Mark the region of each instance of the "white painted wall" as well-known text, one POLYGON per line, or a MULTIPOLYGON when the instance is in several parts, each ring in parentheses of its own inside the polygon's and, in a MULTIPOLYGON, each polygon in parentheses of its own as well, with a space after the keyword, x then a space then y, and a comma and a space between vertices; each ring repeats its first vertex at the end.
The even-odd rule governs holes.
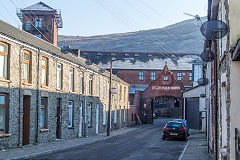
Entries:
MULTIPOLYGON (((183 94, 183 98, 187 98, 200 97, 200 95, 205 93, 205 88, 204 86, 201 86, 197 87, 188 91, 185 91, 183 94)), ((204 131, 205 133, 206 129, 206 107, 205 98, 199 98, 199 111, 202 112, 202 117, 205 117, 202 120, 202 131, 204 131)), ((185 107, 185 102, 184 104, 184 109, 185 107)), ((184 116, 185 118, 185 113, 184 116)))
POLYGON ((230 138, 230 159, 235 159, 235 128, 239 128, 240 130, 240 97, 239 99, 240 91, 240 62, 238 61, 232 61, 231 68, 230 73, 231 71, 230 82, 230 94, 231 98, 230 117, 230 138))

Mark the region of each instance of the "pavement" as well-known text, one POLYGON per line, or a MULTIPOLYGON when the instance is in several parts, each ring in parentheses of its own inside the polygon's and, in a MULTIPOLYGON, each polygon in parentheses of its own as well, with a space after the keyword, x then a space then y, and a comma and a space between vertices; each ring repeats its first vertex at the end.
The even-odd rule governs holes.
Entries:
POLYGON ((188 141, 181 155, 178 160, 212 160, 215 158, 210 154, 208 152, 208 148, 207 143, 206 136, 204 132, 198 130, 194 130, 190 129, 190 136, 188 141))
MULTIPOLYGON (((109 137, 106 136, 106 133, 101 133, 95 136, 79 138, 77 138, 69 140, 60 140, 55 142, 43 144, 31 145, 25 146, 21 148, 10 149, 5 151, 0 151, 0 159, 29 159, 31 158, 62 151, 67 150, 74 149, 88 144, 92 144, 97 142, 104 141, 113 137, 126 134, 129 132, 131 132, 144 127, 146 127, 149 125, 139 125, 141 126, 137 126, 128 128, 123 128, 118 130, 112 131, 109 137)), ((191 135, 182 153, 178 159, 176 156, 176 159, 181 160, 211 160, 213 159, 209 153, 208 155, 207 148, 207 144, 206 139, 204 133, 197 130, 190 130, 191 135)))

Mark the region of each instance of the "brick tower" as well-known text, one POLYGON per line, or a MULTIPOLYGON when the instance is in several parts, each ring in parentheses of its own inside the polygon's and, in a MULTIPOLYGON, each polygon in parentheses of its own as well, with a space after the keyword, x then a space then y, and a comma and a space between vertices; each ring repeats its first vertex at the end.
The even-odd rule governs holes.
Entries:
POLYGON ((17 11, 17 15, 22 22, 22 29, 40 38, 49 42, 56 46, 57 46, 57 42, 58 28, 62 28, 62 21, 61 14, 60 10, 58 10, 54 9, 47 5, 42 2, 39 2, 35 4, 30 6, 23 9, 18 9, 17 11))

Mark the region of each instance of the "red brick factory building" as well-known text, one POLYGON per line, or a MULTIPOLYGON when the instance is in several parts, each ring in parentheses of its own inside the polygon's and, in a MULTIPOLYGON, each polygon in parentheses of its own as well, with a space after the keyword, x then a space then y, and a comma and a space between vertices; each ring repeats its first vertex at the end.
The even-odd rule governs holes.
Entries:
POLYGON ((194 76, 193 70, 195 61, 200 59, 199 55, 195 54, 173 53, 169 54, 165 53, 129 52, 95 51, 81 51, 81 56, 90 60, 106 69, 110 70, 110 60, 116 58, 134 58, 136 62, 124 61, 117 61, 113 62, 113 74, 130 84, 129 94, 130 108, 128 115, 129 125, 137 123, 152 123, 152 114, 154 113, 158 116, 165 116, 179 118, 182 114, 182 92, 187 89, 192 88, 194 76))

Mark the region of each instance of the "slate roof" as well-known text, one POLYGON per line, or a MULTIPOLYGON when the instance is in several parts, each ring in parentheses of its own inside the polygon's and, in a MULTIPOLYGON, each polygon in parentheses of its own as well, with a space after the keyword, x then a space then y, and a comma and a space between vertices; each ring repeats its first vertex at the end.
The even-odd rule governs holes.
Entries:
MULTIPOLYGON (((60 58, 62 58, 71 62, 79 65, 87 69, 89 69, 99 73, 99 71, 100 67, 95 64, 91 65, 86 65, 85 63, 85 59, 81 58, 79 58, 71 53, 67 53, 67 54, 62 53, 60 48, 55 46, 50 43, 35 36, 25 31, 17 29, 17 28, 1 20, 0 21, 0 34, 1 34, 12 39, 23 43, 33 47, 35 48, 39 48, 41 50, 51 54, 60 58)), ((107 71, 101 74, 104 75, 108 77, 110 73, 107 71)), ((120 79, 114 76, 112 78, 119 81, 120 79)), ((121 80, 121 81, 125 82, 122 80, 121 80)))
POLYGON ((43 11, 56 12, 56 10, 42 2, 38 2, 38 3, 32 5, 21 10, 34 10, 43 11))

